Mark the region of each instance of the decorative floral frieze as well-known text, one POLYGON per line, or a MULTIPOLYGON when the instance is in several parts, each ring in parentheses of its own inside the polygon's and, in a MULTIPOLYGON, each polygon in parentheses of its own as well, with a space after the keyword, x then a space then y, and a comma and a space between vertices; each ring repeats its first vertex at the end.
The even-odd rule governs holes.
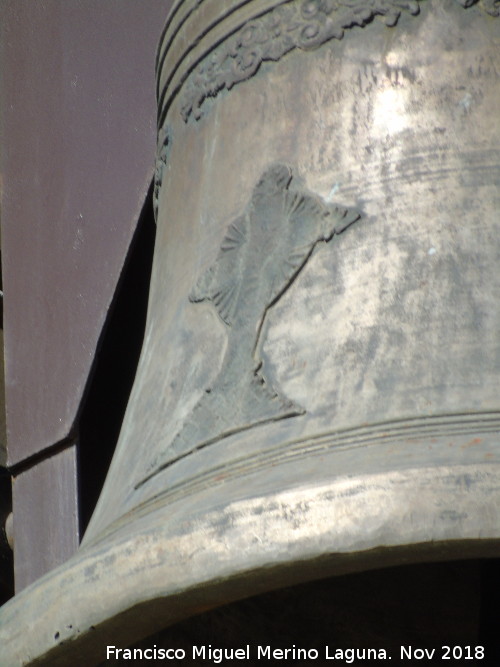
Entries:
POLYGON ((171 144, 171 135, 169 127, 165 127, 160 129, 158 134, 157 153, 155 168, 153 198, 153 207, 155 219, 157 221, 159 193, 162 185, 163 177, 163 173, 167 163, 171 144))
POLYGON ((471 7, 474 5, 479 5, 479 7, 492 16, 500 16, 500 0, 456 0, 462 7, 467 8, 471 7))
MULTIPOLYGON (((202 105, 209 98, 213 98, 223 89, 229 90, 236 84, 252 77, 264 61, 276 61, 295 48, 305 50, 314 49, 332 39, 342 39, 345 30, 358 26, 363 27, 379 16, 387 26, 395 26, 403 12, 412 15, 418 14, 423 0, 292 0, 249 22, 209 53, 190 75, 184 85, 181 112, 185 122, 191 117, 198 120, 202 115, 202 105)), ((500 0, 455 0, 458 4, 465 8, 476 6, 492 16, 500 16, 500 0)))
POLYGON ((295 0, 278 7, 264 15, 249 22, 235 34, 210 53, 190 76, 183 91, 182 115, 186 122, 191 115, 198 120, 202 114, 201 106, 207 98, 216 96, 219 91, 232 88, 236 84, 253 76, 264 61, 276 61, 296 47, 303 50, 314 49, 331 39, 342 39, 345 30, 357 26, 362 27, 379 15, 389 27, 395 25, 403 11, 416 15, 419 11, 419 0, 295 0))

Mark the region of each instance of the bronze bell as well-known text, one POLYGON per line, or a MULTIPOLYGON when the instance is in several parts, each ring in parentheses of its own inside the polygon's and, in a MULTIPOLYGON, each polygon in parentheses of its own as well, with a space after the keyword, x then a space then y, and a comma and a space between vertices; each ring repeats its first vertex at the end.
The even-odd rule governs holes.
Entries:
POLYGON ((360 1, 188 0, 174 4, 158 52, 159 143, 156 176, 157 235, 145 343, 121 436, 102 496, 77 556, 38 584, 47 612, 30 637, 31 655, 54 659, 77 649, 91 663, 107 640, 130 643, 202 609, 289 583, 402 562, 499 554, 500 296, 499 187, 500 11, 495 0, 360 1))

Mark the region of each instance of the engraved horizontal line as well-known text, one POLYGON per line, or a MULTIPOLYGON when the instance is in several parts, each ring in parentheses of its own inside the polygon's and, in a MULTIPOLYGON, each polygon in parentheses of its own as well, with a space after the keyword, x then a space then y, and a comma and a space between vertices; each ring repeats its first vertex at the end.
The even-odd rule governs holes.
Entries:
MULTIPOLYGON (((184 4, 184 0, 179 0, 170 10, 167 16, 167 19, 160 35, 156 54, 155 65, 155 70, 158 75, 159 69, 159 63, 162 56, 162 52, 164 48, 166 35, 173 24, 178 12, 184 4)), ((185 16, 173 30, 173 35, 168 41, 169 46, 188 16, 189 16, 196 7, 196 4, 185 16)), ((200 0, 201 3, 204 0, 200 0)))
POLYGON ((155 70, 158 76, 160 64, 164 61, 165 55, 179 31, 188 19, 193 13, 205 0, 197 0, 178 22, 175 26, 174 24, 175 20, 182 7, 185 5, 185 0, 178 0, 170 10, 167 16, 167 19, 160 35, 156 55, 155 66, 155 70), (172 28, 171 35, 166 39, 170 28, 172 28))
MULTIPOLYGON (((450 419, 445 419, 438 424, 431 424, 424 426, 420 425, 416 426, 405 424, 393 426, 383 423, 375 427, 357 427, 338 432, 328 433, 303 440, 298 440, 291 443, 282 443, 273 450, 269 450, 254 459, 269 460, 269 452, 274 451, 281 452, 285 446, 287 451, 278 458, 289 458, 291 451, 298 450, 302 453, 328 449, 334 445, 337 450, 341 444, 345 448, 364 445, 367 441, 377 438, 386 441, 401 437, 401 433, 413 433, 413 437, 436 435, 441 435, 442 424, 450 424, 450 419), (377 431, 383 432, 377 435, 377 431)), ((463 431, 464 424, 470 422, 476 427, 477 423, 477 418, 468 419, 466 418, 455 425, 453 429, 446 429, 445 435, 463 431)), ((500 414, 496 417, 487 419, 488 423, 493 421, 493 430, 500 429, 500 414)), ((248 470, 248 461, 245 457, 244 462, 245 470, 248 470)), ((275 455, 272 462, 278 462, 275 455)), ((479 422, 484 425, 485 418, 479 422)))
POLYGON ((293 416, 298 416, 304 413, 298 411, 296 415, 288 413, 282 416, 266 418, 241 427, 236 427, 227 430, 209 439, 203 441, 188 451, 182 453, 162 464, 155 470, 139 481, 134 488, 138 489, 167 468, 176 463, 215 443, 225 440, 239 433, 242 433, 259 426, 283 420, 293 416))
MULTIPOLYGON (((402 181, 406 182, 411 180, 417 182, 423 182, 442 181, 456 173, 484 173, 489 175, 486 184, 495 182, 495 177, 500 178, 500 166, 497 164, 484 164, 484 165, 472 167, 468 166, 464 166, 453 168, 419 171, 402 171, 389 176, 383 177, 376 179, 366 180, 362 179, 362 174, 359 175, 360 182, 362 180, 364 190, 371 189, 388 184, 397 183, 402 181)), ((359 192, 359 182, 341 187, 339 191, 342 195, 346 194, 359 192)), ((476 183, 470 183, 471 187, 476 186, 476 183)), ((462 187, 466 187, 466 184, 461 183, 462 187)))
POLYGON ((256 4, 255 0, 245 0, 236 6, 231 7, 227 12, 218 16, 217 20, 209 24, 196 38, 192 38, 187 48, 177 60, 165 82, 160 87, 161 75, 167 55, 171 48, 176 35, 173 35, 166 51, 159 59, 157 74, 158 126, 161 127, 175 98, 190 75, 211 52, 245 26, 251 20, 255 20, 281 6, 294 1, 292 0, 280 0, 260 7, 249 17, 243 17, 225 30, 223 35, 207 46, 201 54, 197 56, 182 75, 179 81, 171 91, 168 90, 176 74, 186 59, 205 37, 247 5, 256 4))
MULTIPOLYGON (((449 436, 461 434, 493 432, 500 431, 500 413, 499 416, 480 420, 466 418, 458 423, 446 419, 437 424, 420 425, 416 426, 404 424, 392 427, 386 424, 382 424, 376 428, 370 427, 358 427, 337 433, 329 433, 290 443, 281 443, 277 447, 261 453, 253 458, 251 465, 246 457, 234 462, 234 466, 223 465, 219 471, 231 469, 235 471, 241 469, 246 475, 250 470, 255 471, 266 465, 274 465, 311 455, 320 454, 331 449, 341 450, 358 448, 370 443, 376 444, 380 441, 387 442, 401 439, 403 433, 405 439, 415 439, 449 436), (478 422, 483 426, 478 431, 478 422), (445 424, 449 428, 442 429, 445 424), (464 425, 470 425, 467 430, 464 425)), ((211 478, 216 468, 202 474, 203 479, 211 478)), ((169 489, 168 495, 176 489, 175 485, 169 489)), ((184 486, 185 482, 179 483, 178 487, 184 486)))
MULTIPOLYGON (((439 162, 443 160, 447 160, 452 150, 456 149, 456 143, 449 142, 437 145, 432 145, 426 148, 422 148, 414 152, 402 153, 400 158, 396 161, 388 164, 386 156, 380 159, 370 159, 373 153, 377 152, 377 148, 374 145, 363 164, 369 165, 370 169, 377 167, 384 167, 394 170, 399 170, 405 167, 405 163, 414 162, 419 162, 422 164, 429 164, 429 162, 439 162)), ((495 166, 498 166, 498 161, 500 157, 500 150, 496 148, 477 148, 477 145, 469 144, 463 147, 459 155, 461 162, 468 164, 475 163, 481 166, 489 161, 495 166)), ((386 148, 379 148, 378 152, 382 152, 386 148)))
MULTIPOLYGON (((159 82, 159 75, 169 51, 170 51, 175 40, 182 28, 190 18, 194 17, 196 22, 197 16, 202 16, 207 7, 212 10, 220 6, 220 0, 190 0, 179 0, 171 9, 167 17, 167 20, 159 39, 155 63, 158 80, 159 82), (175 20, 180 11, 186 4, 191 5, 183 16, 176 22, 175 20), (171 34, 167 34, 172 27, 171 34)), ((293 0, 241 0, 238 4, 231 7, 223 14, 218 14, 218 20, 212 21, 210 25, 214 27, 221 23, 225 18, 244 6, 252 4, 259 5, 258 13, 266 12, 273 9, 281 4, 290 2, 293 0)), ((191 35, 186 41, 191 45, 195 46, 200 40, 200 36, 208 34, 205 28, 198 37, 191 35)), ((191 49, 189 49, 184 53, 188 53, 191 49)))
MULTIPOLYGON (((490 155, 483 155, 481 151, 473 152, 469 152, 468 154, 460 153, 460 163, 456 158, 457 145, 448 147, 448 152, 444 159, 448 163, 444 165, 440 164, 441 159, 434 160, 428 155, 416 156, 416 159, 407 159, 394 163, 389 166, 389 175, 399 176, 409 173, 424 174, 436 172, 453 172, 463 170, 467 171, 490 170, 498 170, 500 167, 498 163, 500 156, 500 151, 489 151, 490 155), (453 157, 456 164, 450 164, 451 160, 453 157), (440 165, 433 169, 432 163, 440 165), (426 162, 425 167, 420 163, 426 162)), ((387 163, 381 161, 376 163, 370 162, 365 163, 371 169, 379 167, 380 169, 387 168, 387 163)))
MULTIPOLYGON (((175 69, 179 67, 185 59, 199 44, 201 40, 232 15, 248 6, 256 5, 250 17, 246 16, 240 21, 240 25, 245 23, 272 10, 281 5, 291 2, 293 0, 241 0, 236 5, 236 0, 232 0, 234 4, 223 13, 216 13, 216 19, 206 23, 206 14, 220 9, 220 0, 196 0, 181 18, 176 23, 174 20, 179 11, 185 4, 185 0, 181 0, 170 12, 160 38, 156 56, 157 98, 160 92, 159 87, 165 60, 175 46, 175 41, 185 24, 192 18, 195 28, 187 37, 184 36, 183 41, 189 45, 177 59, 175 69), (196 27, 201 21, 197 21, 198 17, 203 17, 204 21, 197 32, 196 27)), ((204 57, 221 42, 220 36, 209 48, 204 57)), ((227 36, 231 35, 233 31, 227 31, 227 36)))
MULTIPOLYGON (((187 479, 177 482, 164 491, 156 494, 137 506, 123 518, 119 518, 94 540, 89 543, 94 544, 114 533, 123 525, 131 520, 145 515, 158 503, 173 503, 230 481, 235 481, 264 469, 323 455, 329 452, 353 450, 362 447, 375 447, 381 444, 404 441, 411 447, 417 440, 426 439, 473 435, 477 436, 492 433, 500 433, 500 411, 496 412, 452 414, 394 420, 363 426, 341 429, 291 441, 283 441, 274 447, 250 456, 240 456, 226 463, 221 463, 187 479)), ((160 472, 165 472, 172 466, 168 466, 160 472)))
MULTIPOLYGON (((171 49, 174 41, 182 28, 192 15, 196 15, 196 12, 199 8, 200 3, 190 9, 181 20, 165 44, 163 42, 166 36, 167 30, 162 34, 156 67, 157 75, 157 98, 161 107, 164 96, 166 90, 170 84, 175 74, 185 59, 198 45, 202 39, 206 36, 217 26, 239 9, 255 0, 244 0, 238 4, 219 16, 217 20, 207 25, 196 37, 192 37, 189 41, 189 45, 185 50, 172 68, 169 76, 163 85, 163 90, 161 96, 159 88, 162 70, 167 56, 171 49)), ((289 2, 292 0, 281 0, 281 2, 289 2)), ((215 44, 210 48, 215 48, 215 44)), ((207 54, 205 52, 203 59, 207 54)), ((177 6, 176 10, 181 7, 177 6)))

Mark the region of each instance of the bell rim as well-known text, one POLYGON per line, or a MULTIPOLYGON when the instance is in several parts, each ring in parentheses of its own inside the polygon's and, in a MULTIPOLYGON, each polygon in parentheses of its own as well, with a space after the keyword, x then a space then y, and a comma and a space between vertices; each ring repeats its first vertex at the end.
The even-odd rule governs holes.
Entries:
POLYGON ((128 645, 196 613, 262 592, 325 577, 418 562, 500 556, 500 464, 485 463, 400 470, 382 474, 339 477, 327 484, 310 486, 238 501, 194 519, 191 524, 173 531, 165 517, 163 507, 129 524, 129 534, 84 547, 65 564, 41 578, 0 609, 0 640, 5 664, 62 664, 71 651, 72 664, 89 664, 90 659, 103 660, 106 644, 124 642, 128 645))

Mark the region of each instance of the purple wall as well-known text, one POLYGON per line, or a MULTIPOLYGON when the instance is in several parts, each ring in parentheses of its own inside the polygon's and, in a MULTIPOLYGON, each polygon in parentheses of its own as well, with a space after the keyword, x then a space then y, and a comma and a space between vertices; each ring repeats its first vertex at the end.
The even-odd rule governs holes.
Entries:
POLYGON ((173 0, 4 0, 2 21, 3 117, 2 151, 3 173, 2 228, 8 463, 12 466, 70 436, 96 352, 98 340, 153 173, 155 149, 156 114, 154 72, 155 47, 173 0))

